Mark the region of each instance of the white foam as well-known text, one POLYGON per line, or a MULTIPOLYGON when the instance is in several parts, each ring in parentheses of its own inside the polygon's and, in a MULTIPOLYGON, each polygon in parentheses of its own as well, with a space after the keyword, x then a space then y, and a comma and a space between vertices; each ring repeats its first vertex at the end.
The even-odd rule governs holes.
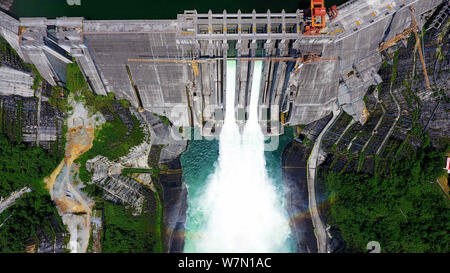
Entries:
POLYGON ((227 61, 226 103, 227 109, 224 123, 220 137, 218 163, 214 174, 210 177, 206 190, 199 203, 202 211, 206 214, 207 222, 200 231, 197 246, 198 251, 206 252, 288 252, 287 240, 290 231, 287 217, 271 180, 268 176, 265 165, 264 146, 264 137, 258 122, 257 111, 262 69, 262 61, 255 62, 250 103, 249 118, 241 136, 235 120, 234 104, 235 100, 236 66, 235 61, 227 61))

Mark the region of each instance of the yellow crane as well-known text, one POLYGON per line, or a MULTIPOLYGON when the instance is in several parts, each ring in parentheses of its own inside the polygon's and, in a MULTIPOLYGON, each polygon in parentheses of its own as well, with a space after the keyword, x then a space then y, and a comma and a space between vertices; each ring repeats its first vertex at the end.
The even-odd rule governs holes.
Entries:
POLYGON ((411 5, 410 12, 412 21, 414 29, 413 28, 414 35, 415 33, 416 42, 418 49, 421 62, 425 79, 426 83, 428 89, 431 89, 427 71, 426 68, 424 59, 421 45, 419 36, 417 32, 418 25, 417 24, 414 13, 413 12, 414 7, 412 6, 411 5))
POLYGON ((190 64, 193 70, 194 75, 198 77, 199 73, 198 63, 208 63, 213 62, 216 60, 214 59, 204 59, 200 60, 192 59, 180 59, 160 58, 157 58, 153 59, 128 59, 129 62, 145 62, 166 63, 177 63, 186 64, 186 63, 190 64))
MULTIPOLYGON (((194 76, 198 76, 199 72, 198 63, 211 63, 217 60, 224 60, 224 57, 215 57, 208 59, 186 59, 164 58, 159 58, 141 59, 131 58, 127 60, 130 62, 142 62, 165 63, 173 63, 190 64, 193 70, 194 76)), ((276 61, 274 62, 283 61, 299 61, 303 63, 310 63, 320 61, 337 61, 337 58, 327 58, 319 57, 318 54, 310 53, 300 58, 284 57, 246 57, 230 58, 226 58, 229 60, 252 61, 262 60, 263 61, 276 61)))
POLYGON ((412 27, 406 29, 401 33, 395 36, 395 37, 390 40, 386 42, 381 44, 379 48, 379 52, 381 52, 393 46, 399 41, 406 38, 412 33, 413 31, 416 39, 416 44, 418 48, 420 60, 421 60, 423 72, 425 78, 426 84, 428 89, 431 89, 428 74, 426 68, 422 50, 422 48, 419 36, 417 32, 418 27, 413 11, 414 7, 412 6, 411 5, 410 11, 412 22, 412 27))
POLYGON ((418 27, 417 26, 413 26, 404 30, 402 33, 396 35, 395 37, 388 41, 381 44, 379 48, 379 52, 381 52, 393 46, 399 41, 406 38, 410 35, 414 28, 418 27))

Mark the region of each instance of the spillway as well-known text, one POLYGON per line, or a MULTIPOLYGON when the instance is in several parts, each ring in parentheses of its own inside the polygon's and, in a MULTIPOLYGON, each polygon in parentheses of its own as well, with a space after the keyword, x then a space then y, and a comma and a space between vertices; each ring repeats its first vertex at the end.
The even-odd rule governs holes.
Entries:
POLYGON ((255 62, 250 104, 249 118, 241 136, 235 118, 234 104, 235 99, 236 65, 235 61, 227 61, 226 98, 227 109, 219 142, 219 155, 214 172, 209 177, 204 193, 200 196, 195 209, 201 211, 203 215, 200 221, 196 236, 189 239, 187 252, 193 251, 208 252, 289 252, 288 240, 290 231, 288 220, 282 204, 282 200, 267 173, 264 152, 264 137, 257 118, 258 103, 262 69, 262 61, 255 62))

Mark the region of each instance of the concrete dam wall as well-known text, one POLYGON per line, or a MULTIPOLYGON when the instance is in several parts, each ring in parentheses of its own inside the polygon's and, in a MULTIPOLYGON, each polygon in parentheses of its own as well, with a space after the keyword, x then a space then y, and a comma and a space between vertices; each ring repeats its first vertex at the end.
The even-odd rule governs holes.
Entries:
POLYGON ((173 20, 86 20, 82 18, 21 18, 17 20, 0 12, 0 33, 18 52, 26 61, 34 63, 42 76, 52 85, 65 83, 66 65, 74 60, 78 63, 91 88, 95 93, 103 95, 112 92, 119 98, 128 99, 136 108, 167 116, 175 126, 200 127, 203 135, 219 135, 226 108, 224 97, 227 59, 237 59, 235 113, 238 124, 243 125, 247 119, 254 61, 263 60, 263 70, 259 102, 259 121, 266 135, 282 134, 284 125, 308 124, 327 115, 336 107, 341 107, 357 121, 364 123, 367 117, 363 98, 368 86, 382 82, 377 72, 383 59, 378 47, 412 26, 410 7, 420 25, 443 0, 352 0, 338 7, 338 16, 334 19, 326 18, 326 27, 317 35, 306 35, 304 30, 310 20, 306 11, 299 10, 295 13, 242 13, 200 14, 195 11, 186 11, 173 20))

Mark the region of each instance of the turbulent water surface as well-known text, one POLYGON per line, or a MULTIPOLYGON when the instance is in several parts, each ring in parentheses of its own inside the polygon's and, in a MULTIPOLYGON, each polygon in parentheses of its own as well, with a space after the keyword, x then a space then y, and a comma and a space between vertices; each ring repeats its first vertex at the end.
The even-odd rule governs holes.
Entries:
MULTIPOLYGON (((188 217, 186 225, 186 237, 185 252, 291 252, 293 248, 286 210, 283 205, 283 194, 281 176, 281 151, 293 135, 290 129, 281 139, 278 149, 272 152, 264 152, 264 137, 257 121, 257 109, 262 68, 262 62, 255 62, 249 113, 249 118, 241 135, 235 121, 234 111, 226 111, 224 124, 220 137, 220 141, 192 141, 186 153, 182 157, 184 172, 184 179, 188 186, 189 192, 189 200, 188 217)), ((235 61, 227 61, 227 76, 226 105, 234 105, 235 97, 235 61)))

